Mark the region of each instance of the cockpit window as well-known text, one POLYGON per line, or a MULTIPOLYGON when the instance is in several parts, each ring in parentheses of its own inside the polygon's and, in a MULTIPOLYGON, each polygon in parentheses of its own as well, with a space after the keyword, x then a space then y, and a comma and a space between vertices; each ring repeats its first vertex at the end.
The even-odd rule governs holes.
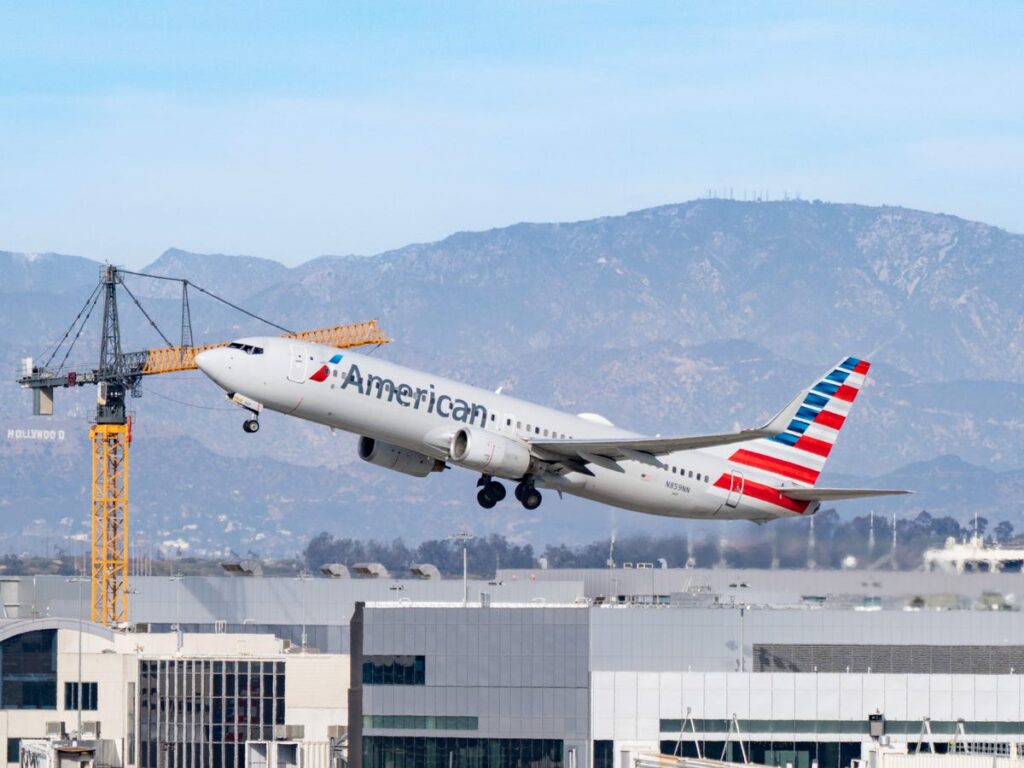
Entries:
POLYGON ((247 354, 254 355, 262 355, 264 352, 263 348, 231 341, 227 346, 232 349, 237 349, 243 351, 247 354))

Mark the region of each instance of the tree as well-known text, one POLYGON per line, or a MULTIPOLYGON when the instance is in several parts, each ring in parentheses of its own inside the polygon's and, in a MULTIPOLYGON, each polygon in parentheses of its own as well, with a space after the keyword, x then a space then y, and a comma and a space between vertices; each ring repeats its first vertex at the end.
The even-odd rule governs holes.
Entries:
POLYGON ((994 534, 997 541, 1001 543, 1005 543, 1009 541, 1013 538, 1014 531, 1014 527, 1012 523, 1006 520, 1004 520, 997 524, 994 530, 994 534))

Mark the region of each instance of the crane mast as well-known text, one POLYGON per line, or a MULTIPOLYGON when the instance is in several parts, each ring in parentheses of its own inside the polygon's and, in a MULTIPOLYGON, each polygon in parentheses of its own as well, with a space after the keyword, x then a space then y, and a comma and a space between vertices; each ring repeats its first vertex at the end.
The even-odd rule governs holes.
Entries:
POLYGON ((92 571, 91 586, 91 621, 111 626, 126 622, 128 614, 128 573, 129 551, 128 478, 130 431, 126 402, 127 390, 137 386, 139 375, 126 372, 122 354, 116 290, 119 277, 117 269, 108 265, 103 274, 103 324, 100 344, 96 417, 90 432, 92 467, 91 554, 92 571))
POLYGON ((220 302, 286 332, 283 336, 343 348, 390 342, 373 321, 298 332, 292 332, 247 311, 182 278, 141 274, 106 265, 101 272, 100 282, 60 342, 41 366, 26 357, 18 384, 33 391, 33 415, 52 416, 54 389, 95 384, 97 389, 95 417, 90 430, 91 460, 91 620, 107 626, 123 625, 128 622, 129 530, 129 450, 132 439, 127 397, 139 395, 142 376, 196 369, 195 356, 204 350, 224 346, 229 342, 194 347, 188 286, 220 302), (181 344, 173 346, 122 280, 124 274, 182 283, 181 344), (71 350, 99 300, 103 302, 98 367, 80 372, 63 370, 68 354, 55 368, 49 365, 65 340, 71 339, 67 352, 71 350), (126 353, 122 349, 117 294, 119 284, 168 345, 163 347, 126 353))

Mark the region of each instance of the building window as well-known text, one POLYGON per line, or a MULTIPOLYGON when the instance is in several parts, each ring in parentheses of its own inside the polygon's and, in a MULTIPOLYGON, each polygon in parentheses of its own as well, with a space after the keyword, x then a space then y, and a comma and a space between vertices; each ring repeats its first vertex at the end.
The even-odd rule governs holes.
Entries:
MULTIPOLYGON (((82 710, 97 710, 98 683, 94 682, 84 682, 81 684, 83 692, 81 707, 82 710)), ((65 682, 64 691, 64 710, 79 710, 79 705, 78 695, 79 691, 79 682, 65 682)))
POLYGON ((425 656, 399 655, 370 655, 364 656, 362 672, 363 683, 369 685, 425 685, 425 656))
POLYGON ((614 742, 611 740, 595 740, 593 744, 594 752, 593 764, 594 768, 613 768, 614 764, 614 742))
POLYGON ((274 726, 285 724, 285 663, 277 660, 168 659, 139 661, 138 763, 141 768, 194 768, 201 765, 213 768, 244 768, 246 741, 273 741, 274 726), (201 732, 201 740, 194 737, 201 732))
POLYGON ((3 709, 56 709, 56 630, 38 630, 17 635, 0 643, 0 686, 2 693, 0 700, 3 709))
POLYGON ((363 728, 392 729, 432 730, 479 730, 478 718, 474 716, 447 716, 443 715, 431 716, 409 715, 363 715, 363 728))
POLYGON ((21 738, 7 738, 7 763, 20 763, 20 746, 21 738))
POLYGON ((562 740, 515 738, 504 739, 437 737, 363 736, 363 768, 434 768, 465 767, 480 768, 562 768, 564 747, 562 740))

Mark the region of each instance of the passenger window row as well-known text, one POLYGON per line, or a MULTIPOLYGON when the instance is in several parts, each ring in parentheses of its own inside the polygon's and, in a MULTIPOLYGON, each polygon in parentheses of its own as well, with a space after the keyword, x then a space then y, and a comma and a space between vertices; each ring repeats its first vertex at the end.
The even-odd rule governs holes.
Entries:
POLYGON ((697 473, 695 474, 693 470, 688 470, 672 465, 668 465, 662 464, 661 469, 664 471, 670 471, 674 474, 678 474, 680 477, 684 477, 706 483, 710 482, 708 474, 697 473))

